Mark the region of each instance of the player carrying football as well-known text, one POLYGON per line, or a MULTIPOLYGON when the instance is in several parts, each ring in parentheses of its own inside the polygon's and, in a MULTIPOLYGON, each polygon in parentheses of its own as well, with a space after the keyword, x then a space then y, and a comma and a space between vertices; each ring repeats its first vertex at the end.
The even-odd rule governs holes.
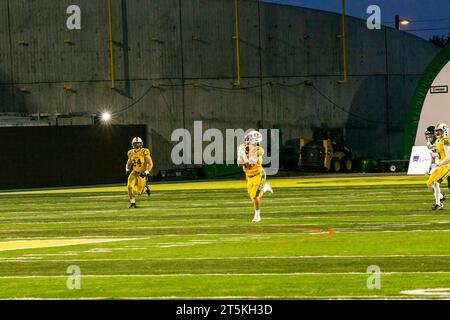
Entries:
POLYGON ((433 210, 442 210, 442 201, 445 200, 440 190, 440 183, 444 180, 448 178, 450 174, 450 140, 448 137, 448 125, 441 123, 436 126, 435 131, 436 143, 435 141, 436 149, 435 153, 432 152, 432 162, 430 168, 431 174, 427 182, 427 186, 432 189, 435 199, 435 203, 432 207, 433 210))
POLYGON ((149 174, 153 167, 153 163, 149 149, 143 147, 143 142, 140 137, 133 138, 131 145, 134 148, 128 151, 128 160, 126 164, 126 175, 128 178, 128 191, 129 199, 131 204, 129 208, 132 209, 136 208, 136 195, 142 195, 144 191, 149 195, 151 194, 148 181, 149 177, 149 174))
POLYGON ((255 213, 252 222, 257 222, 261 221, 260 212, 262 198, 266 192, 273 193, 269 183, 266 182, 266 173, 262 166, 264 150, 260 145, 262 141, 262 135, 258 131, 252 130, 244 137, 244 144, 240 145, 238 149, 238 155, 237 164, 243 167, 246 177, 248 194, 254 205, 255 213))
MULTIPOLYGON (((427 143, 427 148, 430 150, 431 156, 433 160, 432 160, 434 163, 434 158, 437 157, 436 148, 435 126, 429 126, 426 131, 425 134, 426 139, 427 143)), ((445 195, 441 195, 441 202, 446 200, 445 195)), ((447 178, 448 187, 450 190, 450 177, 447 178)), ((428 174, 430 174, 432 170, 430 166, 430 168, 428 172, 428 174)))

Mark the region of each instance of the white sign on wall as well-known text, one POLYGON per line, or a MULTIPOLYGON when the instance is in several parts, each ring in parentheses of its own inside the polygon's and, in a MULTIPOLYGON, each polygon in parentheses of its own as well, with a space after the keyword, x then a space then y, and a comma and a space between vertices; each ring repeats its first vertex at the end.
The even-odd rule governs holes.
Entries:
POLYGON ((449 91, 450 83, 450 60, 438 74, 434 80, 430 88, 424 101, 416 134, 415 145, 419 146, 422 145, 426 145, 425 132, 428 126, 434 126, 438 123, 443 123, 450 124, 450 95, 449 91))
POLYGON ((444 85, 440 86, 432 86, 430 89, 430 93, 433 94, 444 94, 449 92, 448 85, 444 85))
POLYGON ((426 174, 430 166, 431 162, 431 154, 429 149, 425 146, 414 146, 412 150, 408 171, 407 175, 421 175, 426 174))

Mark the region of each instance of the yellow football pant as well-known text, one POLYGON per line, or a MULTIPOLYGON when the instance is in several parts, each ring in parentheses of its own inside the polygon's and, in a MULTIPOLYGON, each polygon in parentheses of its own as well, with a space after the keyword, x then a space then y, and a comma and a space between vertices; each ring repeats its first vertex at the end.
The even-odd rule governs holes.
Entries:
POLYGON ((428 187, 432 187, 436 182, 440 183, 447 178, 450 174, 450 166, 446 166, 448 165, 441 167, 439 167, 435 168, 431 174, 427 182, 428 187))
POLYGON ((140 174, 141 173, 135 172, 134 171, 129 175, 128 180, 128 186, 127 184, 128 189, 132 189, 135 190, 135 194, 140 195, 143 193, 145 184, 146 183, 146 179, 141 177, 140 174))
POLYGON ((247 184, 247 189, 249 196, 252 200, 260 196, 261 191, 263 188, 266 181, 266 173, 264 170, 262 173, 251 177, 246 176, 247 184))

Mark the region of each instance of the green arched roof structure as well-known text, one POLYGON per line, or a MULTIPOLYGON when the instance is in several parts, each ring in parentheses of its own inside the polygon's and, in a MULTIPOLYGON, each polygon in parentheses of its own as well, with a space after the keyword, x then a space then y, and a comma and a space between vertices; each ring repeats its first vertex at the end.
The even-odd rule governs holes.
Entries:
POLYGON ((450 60, 450 44, 449 44, 441 50, 426 69, 419 82, 413 96, 409 109, 406 121, 405 128, 404 142, 405 148, 404 159, 409 159, 412 148, 414 145, 419 122, 423 105, 430 88, 437 76, 450 60))

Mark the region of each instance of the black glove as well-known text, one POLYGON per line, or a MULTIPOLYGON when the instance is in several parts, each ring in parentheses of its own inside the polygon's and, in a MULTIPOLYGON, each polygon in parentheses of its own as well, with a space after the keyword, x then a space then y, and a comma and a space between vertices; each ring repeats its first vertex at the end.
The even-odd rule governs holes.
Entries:
POLYGON ((149 174, 144 172, 142 172, 141 174, 140 172, 140 177, 143 178, 149 179, 147 178, 149 178, 149 174))
POLYGON ((129 169, 128 171, 127 169, 126 172, 125 176, 128 177, 130 173, 129 169))

